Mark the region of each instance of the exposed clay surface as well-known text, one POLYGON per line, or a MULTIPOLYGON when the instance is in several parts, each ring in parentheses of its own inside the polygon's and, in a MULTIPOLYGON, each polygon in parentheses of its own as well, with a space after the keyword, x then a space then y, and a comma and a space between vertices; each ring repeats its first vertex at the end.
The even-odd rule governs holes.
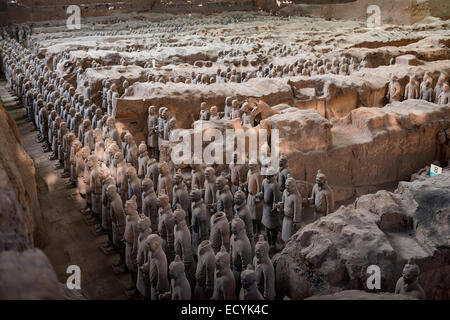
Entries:
POLYGON ((430 173, 424 172, 421 179, 411 182, 401 182, 395 192, 380 191, 374 194, 368 194, 358 198, 352 205, 340 207, 336 212, 304 227, 288 242, 285 249, 278 255, 274 257, 278 286, 281 296, 286 295, 294 299, 300 299, 319 294, 329 294, 345 289, 366 290, 367 267, 373 264, 378 265, 383 271, 381 278, 381 291, 393 292, 395 282, 400 275, 406 261, 414 257, 421 270, 420 282, 426 293, 428 299, 448 299, 449 286, 448 273, 449 268, 448 237, 449 232, 448 225, 450 213, 450 169, 445 169, 441 175, 433 177, 425 177, 430 173))

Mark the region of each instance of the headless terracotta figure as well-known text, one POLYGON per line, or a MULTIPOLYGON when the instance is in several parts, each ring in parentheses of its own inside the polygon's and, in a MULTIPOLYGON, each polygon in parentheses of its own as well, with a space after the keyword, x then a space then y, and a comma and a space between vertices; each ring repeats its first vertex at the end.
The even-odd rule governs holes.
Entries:
POLYGON ((195 288, 194 299, 199 300, 204 300, 209 299, 212 297, 214 285, 215 269, 216 257, 209 240, 203 240, 198 247, 198 253, 197 251, 198 260, 196 272, 196 284, 195 288))
POLYGON ((236 282, 236 295, 239 295, 240 287, 240 276, 241 272, 245 270, 247 265, 252 263, 252 250, 250 242, 245 232, 245 225, 243 221, 237 216, 234 217, 231 224, 231 229, 232 235, 230 241, 230 247, 232 264, 232 268, 236 282))
POLYGON ((171 278, 171 292, 167 292, 159 295, 161 300, 166 300, 170 298, 172 300, 191 300, 191 287, 187 278, 185 274, 184 264, 180 257, 181 256, 176 255, 174 261, 171 262, 169 266, 169 274, 171 278))
POLYGON ((208 217, 207 210, 202 198, 202 194, 201 190, 193 189, 190 194, 192 217, 191 221, 192 231, 193 249, 195 254, 197 253, 198 245, 203 241, 209 239, 209 222, 208 217))
POLYGON ((126 291, 127 295, 132 296, 136 294, 135 286, 137 279, 137 261, 138 245, 139 231, 138 227, 139 217, 137 210, 136 196, 134 196, 125 203, 126 223, 124 235, 125 245, 125 261, 127 269, 131 272, 131 285, 127 287, 126 291))
POLYGON ((169 261, 172 261, 174 256, 174 216, 171 208, 169 204, 169 200, 167 195, 163 194, 158 197, 159 209, 159 219, 158 232, 161 238, 161 245, 169 261))
POLYGON ((245 226, 245 231, 250 242, 252 249, 252 254, 253 256, 254 241, 254 237, 252 219, 250 211, 247 205, 245 197, 245 193, 240 189, 235 193, 234 200, 234 204, 235 202, 234 208, 235 214, 237 214, 240 219, 244 222, 245 226))
POLYGON ((230 256, 225 247, 222 247, 220 251, 216 255, 216 265, 214 287, 214 291, 211 300, 236 300, 235 287, 235 281, 233 273, 230 267, 230 256))
POLYGON ((223 245, 227 251, 229 250, 230 242, 230 226, 228 221, 224 212, 217 212, 211 217, 210 222, 210 242, 213 249, 216 254, 223 245))
POLYGON ((148 237, 152 234, 151 223, 150 219, 144 215, 140 215, 138 222, 138 227, 139 235, 138 239, 137 256, 137 273, 136 288, 142 296, 146 299, 150 299, 150 289, 148 272, 143 272, 143 266, 149 262, 149 257, 148 253, 147 246, 148 237))
POLYGON ((191 206, 189 193, 186 185, 183 180, 184 180, 182 173, 179 170, 175 175, 173 190, 173 194, 172 207, 174 211, 178 203, 186 214, 186 220, 189 225, 190 221, 189 217, 191 210, 191 206))
POLYGON ((123 241, 124 241, 124 235, 126 220, 123 205, 121 198, 117 192, 116 186, 112 184, 113 185, 109 185, 107 191, 109 200, 111 221, 112 221, 112 243, 114 248, 119 252, 120 258, 119 262, 113 265, 114 271, 118 273, 125 272, 125 249, 123 241))
POLYGON ((175 221, 174 236, 174 240, 175 254, 181 257, 183 262, 184 262, 186 275, 190 284, 193 288, 195 284, 195 272, 196 266, 193 257, 192 245, 191 238, 191 234, 187 225, 186 220, 186 214, 184 210, 178 205, 177 209, 174 212, 175 221))
POLYGON ((142 181, 142 214, 150 218, 151 224, 151 229, 155 231, 158 230, 159 221, 158 204, 158 199, 155 192, 153 183, 150 178, 144 178, 142 181))

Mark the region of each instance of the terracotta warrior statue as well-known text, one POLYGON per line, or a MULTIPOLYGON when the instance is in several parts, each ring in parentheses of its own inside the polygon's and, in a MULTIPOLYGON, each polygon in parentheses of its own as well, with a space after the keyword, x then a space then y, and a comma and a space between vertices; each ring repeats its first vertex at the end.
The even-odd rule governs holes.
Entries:
POLYGON ((173 187, 172 178, 169 172, 168 164, 165 162, 161 162, 158 167, 159 171, 158 182, 157 195, 166 194, 170 202, 171 203, 172 203, 173 197, 173 187))
POLYGON ((205 240, 200 243, 197 253, 198 259, 196 274, 196 285, 194 295, 194 299, 199 300, 206 300, 211 298, 213 293, 214 285, 215 270, 216 258, 213 250, 209 241, 210 240, 205 240))
POLYGON ((126 220, 126 224, 124 233, 125 247, 125 261, 127 269, 131 272, 132 285, 127 288, 127 295, 131 296, 135 294, 135 287, 137 280, 137 257, 138 249, 139 227, 138 229, 139 215, 137 209, 136 197, 134 196, 129 200, 125 203, 126 220))
POLYGON ((148 178, 143 178, 141 187, 142 191, 142 214, 150 218, 151 224, 151 229, 156 231, 158 228, 159 222, 158 203, 158 199, 155 192, 152 180, 148 178))
POLYGON ((434 89, 433 98, 433 102, 438 104, 439 96, 443 90, 444 84, 446 84, 446 77, 444 73, 441 73, 434 89))
POLYGON ((233 156, 233 160, 229 165, 230 173, 229 177, 231 184, 231 191, 233 195, 236 191, 237 191, 239 187, 245 184, 247 179, 247 169, 244 163, 238 163, 238 153, 234 151, 233 156))
POLYGON ((144 273, 146 270, 149 274, 149 278, 151 287, 151 300, 158 300, 161 294, 166 292, 170 290, 169 285, 167 271, 168 270, 167 259, 160 242, 161 240, 159 236, 155 234, 151 234, 147 240, 147 245, 149 252, 149 263, 143 265, 143 269, 144 273))
POLYGON ((107 242, 99 249, 107 255, 111 254, 114 250, 112 234, 112 220, 110 212, 111 210, 111 200, 108 195, 108 189, 112 184, 115 188, 115 180, 111 176, 109 170, 105 169, 101 171, 102 173, 102 193, 101 197, 102 201, 101 222, 101 230, 97 227, 96 233, 100 233, 101 231, 107 234, 108 238, 108 242, 107 242))
POLYGON ((125 136, 125 141, 126 139, 127 145, 126 160, 127 163, 130 164, 136 168, 138 168, 138 148, 134 140, 132 135, 128 132, 125 136))
POLYGON ((449 104, 450 102, 450 95, 449 86, 446 82, 443 86, 443 90, 440 94, 438 98, 438 104, 441 105, 449 104))
POLYGON ((181 256, 176 255, 174 261, 171 262, 169 266, 169 274, 171 278, 171 292, 167 292, 159 295, 161 300, 166 300, 170 298, 170 300, 191 300, 192 291, 191 293, 191 287, 185 274, 184 264, 180 257, 181 256))
POLYGON ((251 265, 248 265, 246 269, 241 274, 241 280, 242 290, 240 295, 239 300, 264 300, 264 298, 259 290, 258 290, 256 273, 253 269, 251 265))
POLYGON ((198 189, 202 190, 204 189, 205 179, 205 175, 203 171, 202 165, 197 163, 194 160, 194 162, 191 173, 192 178, 191 179, 191 189, 198 189))
POLYGON ((189 217, 191 210, 191 205, 189 193, 186 185, 184 181, 183 175, 179 169, 174 177, 173 195, 172 206, 174 211, 178 203, 186 214, 186 220, 190 223, 189 217))
POLYGON ((112 221, 112 243, 114 248, 119 252, 120 258, 119 262, 113 266, 114 271, 119 273, 125 271, 125 265, 124 267, 125 259, 124 236, 125 229, 126 219, 124 211, 122 199, 117 192, 116 186, 112 184, 108 186, 107 192, 109 200, 111 221, 112 221))
POLYGON ((158 118, 158 125, 157 129, 158 135, 158 151, 161 147, 161 144, 163 140, 164 134, 164 129, 166 121, 167 120, 166 117, 167 114, 165 112, 166 108, 163 107, 158 110, 159 117, 158 118))
POLYGON ((394 101, 401 101, 402 95, 401 89, 401 85, 396 75, 392 75, 391 78, 391 80, 389 84, 387 96, 388 101, 391 103, 394 101))
POLYGON ((271 260, 269 256, 269 245, 265 240, 263 235, 260 235, 259 241, 255 244, 255 255, 253 263, 255 268, 257 283, 259 291, 263 294, 264 299, 269 300, 273 300, 275 297, 275 274, 273 265, 271 260))
POLYGON ((207 210, 202 197, 202 191, 198 189, 194 188, 190 193, 191 207, 192 216, 191 220, 192 232, 192 239, 194 254, 197 253, 198 244, 209 238, 209 222, 207 210))
POLYGON ((247 180, 246 187, 248 192, 247 201, 247 205, 250 212, 253 224, 253 229, 256 234, 260 234, 263 232, 261 223, 263 208, 263 196, 261 192, 262 178, 257 161, 252 158, 249 162, 249 170, 247 176, 247 180))
POLYGON ((121 141, 119 133, 115 125, 115 123, 114 118, 110 117, 108 117, 106 121, 107 133, 108 131, 109 136, 112 140, 116 142, 116 143, 121 150, 122 147, 122 141, 121 141))
POLYGON ((402 277, 399 278, 396 284, 395 293, 397 294, 401 294, 422 300, 426 299, 425 298, 425 293, 418 280, 420 272, 419 266, 410 259, 404 267, 402 277))
POLYGON ((147 162, 146 177, 147 177, 152 180, 154 187, 155 192, 157 191, 159 174, 159 165, 155 158, 151 157, 150 157, 147 162))
POLYGON ((224 117, 225 119, 229 119, 231 118, 232 108, 231 101, 232 103, 232 98, 228 96, 225 100, 224 117))
POLYGON ((425 90, 426 82, 427 81, 429 80, 430 84, 430 88, 431 87, 433 83, 433 79, 431 73, 428 71, 426 71, 423 76, 422 81, 420 85, 420 95, 422 95, 422 92, 425 90))
POLYGON ((158 196, 159 210, 159 219, 158 232, 161 237, 161 245, 169 261, 172 261, 174 256, 174 224, 175 222, 174 217, 169 201, 169 199, 166 194, 162 194, 158 196))
POLYGON ((225 247, 223 245, 221 249, 216 255, 216 267, 214 285, 214 291, 211 300, 236 300, 235 287, 235 281, 233 273, 230 268, 230 256, 225 247))
POLYGON ((404 98, 405 100, 410 99, 419 99, 420 90, 415 75, 411 75, 409 79, 409 81, 405 88, 405 93, 404 98))
POLYGON ((326 176, 319 170, 316 176, 316 183, 313 188, 311 198, 309 198, 307 204, 314 205, 315 213, 315 219, 316 219, 334 212, 334 200, 333 193, 327 182, 326 176))
POLYGON ((252 263, 252 248, 249 240, 246 234, 245 229, 245 225, 243 221, 236 215, 231 222, 231 231, 230 248, 232 264, 232 268, 236 282, 236 294, 239 295, 240 287, 240 276, 241 272, 245 270, 247 265, 252 263))
POLYGON ((142 179, 146 176, 147 172, 147 163, 149 159, 147 148, 147 146, 144 141, 142 141, 138 148, 138 155, 139 153, 138 162, 138 176, 141 180, 142 179))
POLYGON ((251 245, 252 251, 253 256, 254 238, 253 227, 251 214, 246 201, 245 197, 245 193, 240 189, 235 193, 234 200, 234 210, 238 217, 243 221, 245 225, 245 229, 246 233, 251 245))
MULTIPOLYGON (((64 171, 61 175, 61 178, 67 178, 71 176, 72 158, 71 159, 73 144, 76 138, 74 133, 68 131, 66 122, 61 122, 58 133, 58 141, 62 141, 63 143, 59 145, 58 150, 58 158, 59 162, 63 164, 64 171)), ((82 145, 77 143, 79 148, 82 145)), ((56 169, 60 169, 60 166, 57 166, 56 169)))
POLYGON ((279 162, 278 182, 278 183, 280 187, 280 192, 283 193, 286 187, 287 186, 285 186, 288 175, 290 171, 289 170, 287 158, 286 156, 282 154, 280 157, 279 162))
POLYGON ((422 88, 420 95, 420 99, 425 100, 429 102, 433 102, 433 89, 431 86, 431 79, 430 81, 429 79, 424 81, 425 83, 423 87, 422 88))
POLYGON ((136 168, 131 166, 129 166, 126 171, 127 178, 128 182, 128 199, 129 199, 133 196, 137 197, 136 198, 137 204, 137 209, 140 213, 142 209, 142 198, 141 181, 138 177, 137 175, 136 168))
POLYGON ((114 156, 114 160, 113 164, 116 168, 116 184, 118 187, 118 192, 121 198, 123 203, 128 199, 128 181, 126 175, 126 171, 128 168, 124 160, 122 152, 118 151, 114 156))
POLYGON ((280 214, 277 206, 281 199, 280 189, 278 184, 275 178, 276 172, 273 167, 269 167, 266 171, 266 176, 262 184, 262 193, 264 198, 263 211, 262 224, 266 227, 268 240, 270 247, 275 246, 280 225, 280 214))
POLYGON ((150 288, 148 274, 143 272, 142 267, 149 262, 149 258, 147 246, 148 237, 152 234, 151 223, 150 219, 148 217, 141 215, 138 221, 138 229, 139 233, 137 249, 137 273, 136 288, 142 296, 146 299, 150 299, 150 288))
POLYGON ((158 149, 158 118, 156 114, 156 107, 154 106, 150 106, 148 110, 148 115, 147 126, 148 132, 147 143, 150 149, 150 156, 155 158, 157 157, 158 149))
POLYGON ((89 184, 91 204, 91 211, 94 217, 101 221, 102 209, 102 185, 103 187, 102 180, 102 168, 99 163, 98 159, 95 156, 91 156, 93 164, 91 168, 90 179, 89 184))
POLYGON ((195 285, 195 262, 193 256, 192 244, 191 239, 191 234, 186 222, 186 214, 184 210, 178 205, 177 209, 174 212, 175 221, 174 236, 174 240, 175 254, 180 256, 185 266, 186 275, 192 287, 195 285))
POLYGON ((216 180, 217 191, 216 192, 217 212, 225 212, 228 221, 231 221, 233 217, 233 196, 227 184, 226 178, 221 174, 216 180))
POLYGON ((284 210, 284 214, 282 228, 282 233, 281 237, 283 241, 287 242, 290 238, 299 228, 301 223, 302 215, 302 195, 298 192, 295 179, 288 175, 288 179, 286 181, 286 188, 283 193, 282 197, 282 201, 284 210))
POLYGON ((216 197, 216 183, 215 170, 211 167, 207 167, 205 170, 205 179, 206 177, 205 184, 204 201, 210 216, 215 212, 216 208, 215 209, 216 197))

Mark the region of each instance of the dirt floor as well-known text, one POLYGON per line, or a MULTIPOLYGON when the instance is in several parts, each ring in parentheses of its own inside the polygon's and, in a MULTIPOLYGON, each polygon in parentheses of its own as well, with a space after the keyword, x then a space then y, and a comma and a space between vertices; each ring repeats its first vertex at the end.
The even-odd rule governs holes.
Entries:
POLYGON ((131 282, 129 274, 116 275, 112 269, 111 264, 118 260, 118 255, 105 256, 98 248, 108 239, 105 235, 97 237, 91 233, 92 226, 87 225, 80 210, 84 205, 84 201, 79 195, 76 189, 66 189, 64 185, 65 179, 60 178, 61 171, 53 168, 57 161, 51 161, 47 158, 51 153, 42 153, 41 144, 36 142, 36 132, 32 123, 27 121, 25 117, 25 110, 11 93, 5 88, 6 82, 0 80, 0 96, 7 110, 16 122, 23 147, 33 160, 36 168, 36 176, 40 206, 44 219, 46 234, 46 245, 42 249, 49 259, 61 283, 66 283, 68 276, 66 270, 69 265, 78 265, 81 270, 81 288, 88 297, 94 299, 126 299, 124 288, 131 282))

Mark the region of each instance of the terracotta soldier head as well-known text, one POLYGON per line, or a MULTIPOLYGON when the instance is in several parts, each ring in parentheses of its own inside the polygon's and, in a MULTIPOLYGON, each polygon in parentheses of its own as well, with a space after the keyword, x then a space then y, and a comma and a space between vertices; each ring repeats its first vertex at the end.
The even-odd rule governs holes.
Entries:
POLYGON ((227 184, 226 179, 223 175, 220 175, 220 176, 216 178, 216 182, 217 188, 219 191, 223 190, 227 184))
POLYGON ((153 105, 149 107, 148 110, 148 114, 151 115, 155 115, 156 113, 156 107, 153 105))
POLYGON ((325 174, 323 174, 319 169, 316 176, 316 184, 320 187, 318 188, 323 188, 327 182, 325 174))

